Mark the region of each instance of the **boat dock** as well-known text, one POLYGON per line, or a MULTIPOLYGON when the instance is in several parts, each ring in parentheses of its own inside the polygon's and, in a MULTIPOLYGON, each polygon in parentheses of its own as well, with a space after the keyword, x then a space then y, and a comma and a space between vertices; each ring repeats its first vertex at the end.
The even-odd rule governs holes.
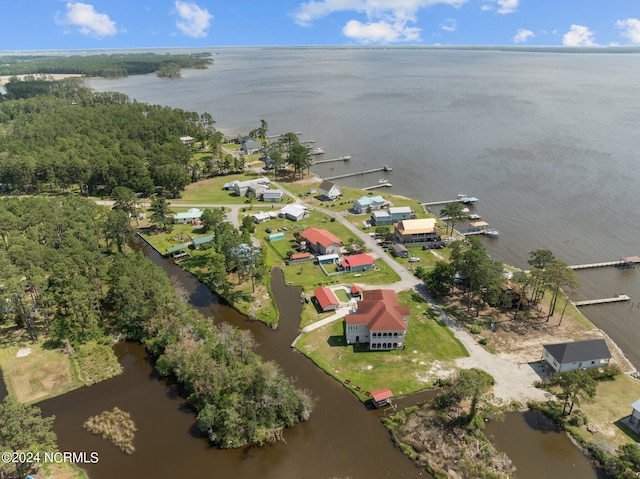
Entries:
POLYGON ((349 177, 361 175, 378 172, 385 171, 390 171, 393 169, 388 166, 377 168, 361 171, 332 176, 324 178, 327 180, 332 180, 349 177))
POLYGON ((620 294, 614 297, 591 300, 579 301, 571 302, 575 306, 582 306, 600 304, 604 304, 616 302, 627 301, 631 299, 628 295, 624 294, 620 294))
MULTIPOLYGON (((285 135, 285 133, 281 133, 283 134, 275 134, 266 136, 265 139, 272 139, 279 138, 285 135)), ((298 136, 302 135, 302 132, 294 132, 294 134, 298 136)))
POLYGON ((574 265, 569 266, 570 269, 575 270, 590 269, 594 268, 616 266, 614 267, 629 268, 633 267, 640 262, 640 256, 628 256, 626 257, 621 257, 619 260, 613 261, 574 265))
POLYGON ((392 187, 392 184, 387 182, 383 182, 385 183, 381 183, 374 185, 360 188, 360 189, 365 190, 372 190, 377 188, 386 187, 392 187))
POLYGON ((470 197, 464 194, 459 194, 457 198, 452 200, 444 200, 429 202, 424 202, 420 203, 423 207, 427 207, 455 203, 461 203, 465 204, 474 205, 479 201, 477 197, 470 197))
POLYGON ((328 159, 313 161, 312 165, 335 162, 344 161, 348 161, 351 159, 351 155, 347 155, 336 158, 328 159))

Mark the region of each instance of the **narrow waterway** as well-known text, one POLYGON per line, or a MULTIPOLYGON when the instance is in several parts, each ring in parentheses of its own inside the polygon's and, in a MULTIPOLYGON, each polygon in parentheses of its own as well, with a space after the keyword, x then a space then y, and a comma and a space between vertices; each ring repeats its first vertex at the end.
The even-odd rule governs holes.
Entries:
MULTIPOLYGON (((254 321, 219 303, 218 298, 195 278, 147 247, 144 252, 188 293, 190 302, 204 314, 219 322, 225 321, 253 332, 259 345, 256 351, 267 360, 276 360, 288 376, 296 379, 297 386, 311 391, 316 403, 311 419, 284 432, 285 442, 263 447, 250 447, 238 450, 219 450, 211 447, 196 429, 194 414, 171 381, 159 378, 143 346, 131 343, 120 343, 114 348, 126 371, 120 376, 39 404, 45 415, 56 414, 55 428, 61 450, 99 452, 100 463, 83 465, 92 479, 147 477, 162 478, 188 477, 204 474, 208 477, 241 478, 375 478, 428 477, 394 446, 379 419, 382 412, 365 408, 354 396, 304 357, 290 348, 290 343, 298 333, 300 306, 298 288, 285 286, 282 271, 275 270, 271 286, 280 314, 280 324, 276 331, 254 321), (82 425, 86 418, 116 406, 130 413, 138 428, 134 444, 137 451, 128 457, 105 441, 83 430, 82 425)), ((517 414, 513 414, 493 433, 497 439, 508 438, 507 442, 527 451, 534 461, 548 463, 547 478, 597 478, 594 468, 565 435, 554 437, 553 444, 548 443, 548 435, 535 429, 522 432, 517 414), (566 476, 558 466, 569 460, 579 464, 580 476, 566 476), (559 442, 563 449, 550 453, 559 442)), ((426 392, 398 400, 400 408, 426 400, 434 393, 426 392)), ((530 466, 515 459, 519 477, 530 466)))

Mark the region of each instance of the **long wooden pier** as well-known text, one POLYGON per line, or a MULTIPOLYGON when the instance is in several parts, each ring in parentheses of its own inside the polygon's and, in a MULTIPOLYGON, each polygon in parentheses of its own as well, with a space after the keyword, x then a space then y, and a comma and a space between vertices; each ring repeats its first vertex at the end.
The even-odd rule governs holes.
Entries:
POLYGON ((374 185, 360 188, 360 189, 365 190, 372 190, 377 188, 386 187, 392 187, 392 184, 387 182, 383 183, 381 183, 374 185))
POLYGON ((312 165, 335 162, 344 161, 348 161, 351 159, 351 155, 347 155, 336 158, 328 159, 313 161, 312 165))
POLYGON ((575 306, 583 306, 599 304, 604 304, 616 302, 628 301, 632 298, 625 294, 620 294, 614 297, 591 300, 579 301, 571 302, 575 306))
POLYGON ((636 256, 631 256, 627 257, 621 257, 619 260, 613 261, 585 264, 573 265, 569 266, 570 269, 575 270, 590 269, 594 268, 615 266, 618 267, 626 267, 630 268, 635 266, 636 264, 640 263, 640 257, 636 256))
POLYGON ((349 177, 367 174, 384 171, 390 171, 390 169, 387 165, 383 167, 377 168, 349 173, 327 177, 324 179, 328 180, 332 180, 349 177))
POLYGON ((425 202, 419 203, 424 207, 428 207, 432 206, 449 204, 454 203, 460 203, 474 205, 478 202, 478 199, 474 197, 469 197, 465 195, 461 194, 456 199, 450 200, 442 200, 429 202, 425 202))

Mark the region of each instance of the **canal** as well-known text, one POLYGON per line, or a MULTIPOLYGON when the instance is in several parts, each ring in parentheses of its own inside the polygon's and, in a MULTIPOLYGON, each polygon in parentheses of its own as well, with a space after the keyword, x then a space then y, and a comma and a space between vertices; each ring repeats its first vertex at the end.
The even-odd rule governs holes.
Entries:
MULTIPOLYGON (((194 277, 144 245, 146 254, 168 274, 172 280, 187 292, 191 304, 207 317, 252 331, 258 344, 257 352, 267 360, 275 360, 287 375, 295 379, 298 387, 308 389, 317 403, 310 419, 285 432, 283 442, 262 447, 249 447, 237 450, 220 450, 211 447, 195 427, 195 415, 180 393, 180 388, 170 380, 159 377, 143 346, 127 342, 116 345, 114 349, 124 368, 124 373, 107 381, 39 403, 45 415, 56 414, 55 428, 61 450, 99 452, 99 463, 83 465, 92 479, 132 478, 139 477, 170 478, 204 475, 214 478, 352 478, 399 478, 428 477, 394 446, 379 419, 381 411, 368 410, 349 392, 306 358, 290 348, 290 343, 298 333, 300 305, 298 288, 285 286, 282 271, 274 270, 271 287, 280 313, 280 326, 276 330, 252 320, 221 304, 216 296, 194 277), (134 444, 137 452, 130 456, 124 455, 104 440, 83 430, 81 425, 89 417, 116 406, 130 413, 138 428, 134 444)), ((538 462, 549 463, 547 478, 566 478, 564 473, 555 474, 555 464, 566 463, 566 453, 550 454, 548 442, 549 435, 534 428, 522 428, 516 413, 490 432, 497 438, 507 437, 505 444, 521 448, 538 462)), ((596 470, 563 433, 554 438, 554 444, 561 443, 571 451, 571 461, 578 463, 581 478, 597 478, 596 470)), ((424 392, 398 401, 401 407, 429 399, 433 392, 424 392)), ((519 477, 538 477, 524 475, 526 467, 514 460, 519 477)))

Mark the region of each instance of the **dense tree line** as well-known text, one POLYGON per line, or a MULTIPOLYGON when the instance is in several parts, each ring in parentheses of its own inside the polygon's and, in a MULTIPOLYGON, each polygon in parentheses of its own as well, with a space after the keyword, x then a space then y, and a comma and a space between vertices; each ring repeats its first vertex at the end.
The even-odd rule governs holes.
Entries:
POLYGON ((19 193, 60 192, 76 186, 84 194, 109 194, 117 186, 123 186, 143 195, 149 195, 156 192, 175 197, 193 180, 197 167, 192 163, 191 146, 183 144, 181 137, 190 136, 203 142, 220 143, 219 133, 214 130, 211 115, 131 101, 126 95, 112 92, 96 93, 85 88, 76 80, 51 81, 41 78, 32 78, 23 81, 14 78, 6 86, 6 94, 0 104, 0 183, 5 191, 19 193))
POLYGON ((279 439, 283 429, 307 418, 312 405, 308 394, 295 388, 274 363, 264 363, 253 350, 255 344, 251 334, 224 324, 218 327, 209 319, 203 317, 180 297, 164 272, 140 253, 127 252, 118 239, 123 237, 123 217, 128 224, 126 193, 121 195, 117 208, 109 210, 79 196, 7 198, 0 200, 0 321, 14 321, 34 339, 44 335, 59 344, 78 344, 117 333, 128 339, 142 341, 158 360, 158 368, 163 374, 175 376, 183 385, 189 401, 198 413, 198 425, 214 443, 223 447, 237 447, 249 443, 262 443, 279 439))
POLYGON ((190 54, 167 54, 163 55, 154 53, 117 54, 83 55, 63 56, 55 55, 8 55, 0 56, 0 75, 43 74, 83 74, 87 76, 116 77, 157 72, 170 65, 175 65, 170 68, 197 68, 202 69, 213 63, 210 53, 203 52, 190 54))

